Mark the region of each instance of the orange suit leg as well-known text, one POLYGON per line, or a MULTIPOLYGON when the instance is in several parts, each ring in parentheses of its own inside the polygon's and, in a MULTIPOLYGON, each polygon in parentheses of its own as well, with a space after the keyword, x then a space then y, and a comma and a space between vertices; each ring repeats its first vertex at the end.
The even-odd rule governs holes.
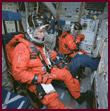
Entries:
POLYGON ((65 85, 69 88, 68 89, 72 95, 75 99, 79 98, 80 94, 80 84, 78 80, 72 77, 71 73, 66 69, 65 68, 61 69, 57 68, 53 68, 51 71, 52 74, 56 75, 57 80, 59 80, 64 81, 65 85))
POLYGON ((44 96, 43 100, 40 101, 45 105, 46 105, 47 109, 67 109, 69 108, 65 107, 65 105, 60 102, 58 98, 58 94, 55 92, 44 96))
MULTIPOLYGON (((58 94, 55 92, 44 96, 44 98, 39 100, 43 103, 42 104, 46 105, 47 109, 67 109, 69 108, 65 107, 65 105, 60 102, 58 98, 58 94)), ((27 88, 32 92, 36 94, 37 93, 36 89, 36 85, 32 85, 29 87, 27 88)))

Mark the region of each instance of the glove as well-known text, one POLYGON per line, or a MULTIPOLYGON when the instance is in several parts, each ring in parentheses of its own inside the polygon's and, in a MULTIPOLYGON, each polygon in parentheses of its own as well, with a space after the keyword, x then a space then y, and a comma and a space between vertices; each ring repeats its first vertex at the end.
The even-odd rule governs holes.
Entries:
POLYGON ((81 41, 84 40, 85 36, 84 34, 80 34, 79 36, 81 41))
POLYGON ((51 59, 55 59, 57 55, 57 52, 53 51, 52 52, 50 55, 51 55, 51 59))
POLYGON ((77 43, 81 43, 82 39, 83 41, 85 37, 84 34, 80 34, 80 35, 76 37, 76 41, 77 43))
POLYGON ((81 43, 80 37, 76 37, 76 43, 81 43))
POLYGON ((37 84, 38 83, 48 84, 52 82, 52 80, 56 78, 56 76, 51 74, 47 74, 43 75, 39 75, 38 78, 37 84))

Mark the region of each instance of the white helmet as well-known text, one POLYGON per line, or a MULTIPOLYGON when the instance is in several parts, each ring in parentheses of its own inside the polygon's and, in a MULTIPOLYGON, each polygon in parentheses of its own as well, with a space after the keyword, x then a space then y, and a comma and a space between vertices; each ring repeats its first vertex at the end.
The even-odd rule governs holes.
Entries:
POLYGON ((27 29, 27 33, 25 33, 25 38, 36 45, 43 46, 45 41, 45 39, 42 41, 36 39, 35 36, 36 38, 35 34, 37 31, 48 26, 50 24, 46 24, 49 23, 47 21, 42 15, 33 13, 28 17, 27 29))
POLYGON ((82 25, 78 22, 74 22, 72 26, 71 27, 71 34, 75 35, 74 34, 75 32, 79 30, 82 30, 82 25))

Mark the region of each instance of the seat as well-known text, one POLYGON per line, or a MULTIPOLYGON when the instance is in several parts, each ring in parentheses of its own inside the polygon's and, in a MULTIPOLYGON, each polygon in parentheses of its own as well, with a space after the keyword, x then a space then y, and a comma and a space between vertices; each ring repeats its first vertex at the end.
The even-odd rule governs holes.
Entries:
POLYGON ((7 91, 6 89, 2 88, 2 109, 28 109, 30 105, 30 99, 27 97, 22 96, 12 92, 7 91))

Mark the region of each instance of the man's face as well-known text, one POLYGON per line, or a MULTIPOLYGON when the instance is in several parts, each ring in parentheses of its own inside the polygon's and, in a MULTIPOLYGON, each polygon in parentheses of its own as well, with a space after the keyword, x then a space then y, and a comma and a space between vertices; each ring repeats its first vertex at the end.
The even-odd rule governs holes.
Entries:
POLYGON ((37 39, 41 41, 43 40, 44 36, 45 28, 41 28, 43 29, 38 30, 36 33, 35 37, 39 37, 37 39))

